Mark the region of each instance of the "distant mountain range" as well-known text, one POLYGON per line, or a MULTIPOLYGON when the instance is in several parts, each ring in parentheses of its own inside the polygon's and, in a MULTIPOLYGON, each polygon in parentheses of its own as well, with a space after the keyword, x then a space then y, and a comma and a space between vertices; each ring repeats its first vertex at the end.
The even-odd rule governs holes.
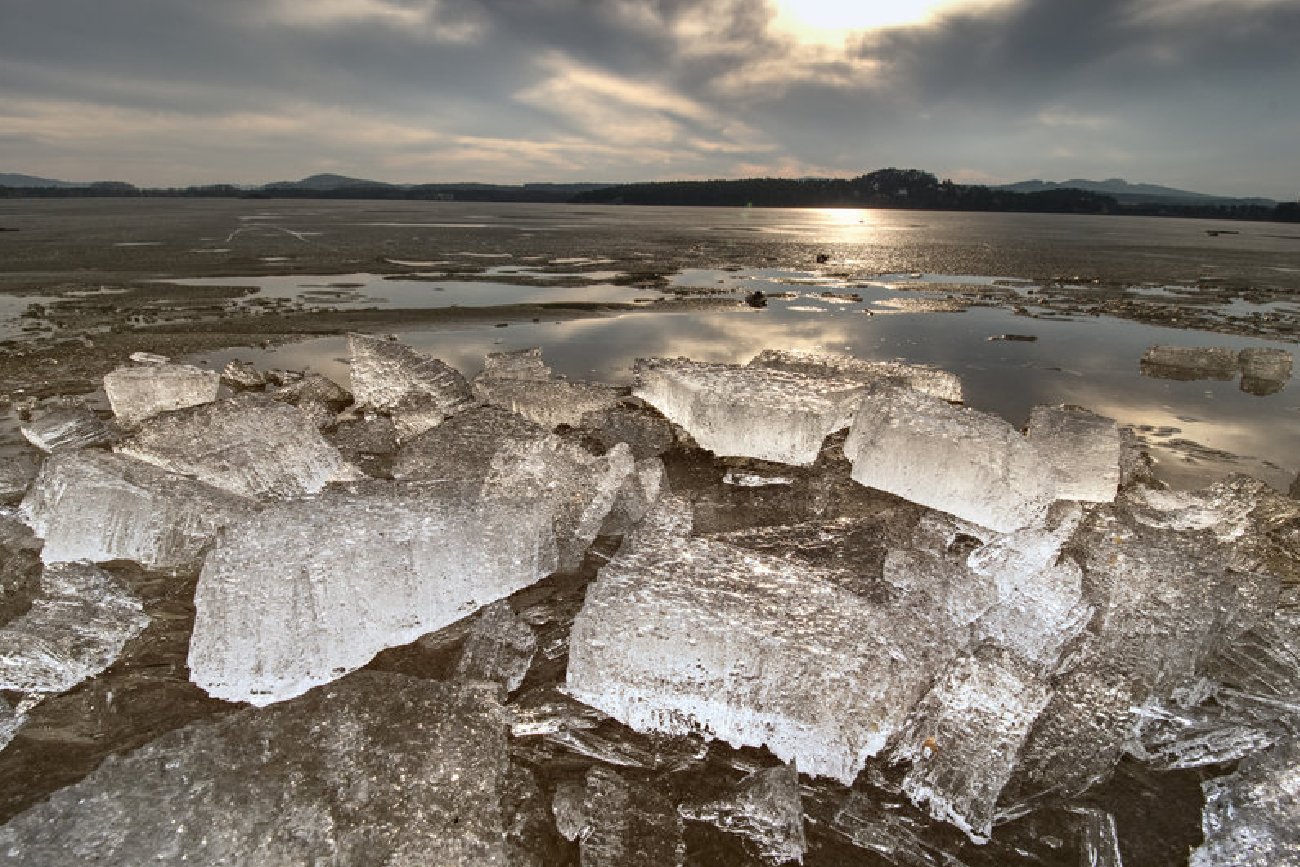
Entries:
POLYGON ((432 189, 452 191, 493 191, 523 190, 570 195, 610 187, 610 183, 528 183, 516 185, 463 182, 408 184, 395 184, 326 173, 313 175, 298 181, 279 181, 266 184, 261 189, 268 192, 306 191, 319 192, 329 192, 361 188, 399 190, 432 189))
POLYGON ((52 188, 68 188, 85 186, 89 184, 44 178, 22 174, 6 173, 0 173, 0 186, 19 188, 39 187, 52 188))
POLYGON ((1064 189, 1077 189, 1109 195, 1122 204, 1158 205, 1163 204, 1238 205, 1253 205, 1271 207, 1277 204, 1275 200, 1263 198, 1246 198, 1218 196, 1145 183, 1130 183, 1118 177, 1101 181, 1073 179, 1059 182, 1035 179, 997 186, 993 188, 1022 193, 1030 193, 1064 189))

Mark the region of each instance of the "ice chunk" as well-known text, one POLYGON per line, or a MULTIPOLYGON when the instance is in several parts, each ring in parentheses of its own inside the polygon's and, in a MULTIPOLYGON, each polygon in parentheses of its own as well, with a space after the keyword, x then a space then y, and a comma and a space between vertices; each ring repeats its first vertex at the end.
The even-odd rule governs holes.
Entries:
POLYGON ((676 437, 672 424, 654 409, 635 398, 627 398, 613 405, 587 412, 580 420, 579 426, 582 431, 606 450, 620 442, 627 442, 637 460, 659 456, 674 446, 676 437))
POLYGON ((552 430, 560 425, 579 426, 587 413, 603 410, 616 404, 626 392, 622 389, 604 384, 558 380, 510 379, 481 376, 473 381, 473 393, 479 400, 520 415, 548 430, 552 430))
POLYGON ((895 361, 867 361, 841 353, 767 349, 762 352, 748 363, 752 366, 779 369, 812 376, 835 377, 865 382, 881 382, 915 389, 940 399, 957 403, 963 400, 962 383, 956 375, 932 366, 911 364, 895 361))
POLYGON ((72 449, 107 444, 111 439, 111 435, 104 423, 86 406, 74 406, 55 409, 22 426, 21 430, 25 439, 46 453, 61 449, 72 449))
POLYGON ((552 374, 551 368, 543 361, 541 347, 534 347, 507 352, 495 352, 486 354, 482 377, 495 379, 528 380, 537 381, 550 379, 552 374))
POLYGON ((268 381, 265 374, 251 363, 237 360, 230 360, 222 371, 221 378, 224 383, 235 388, 248 389, 257 389, 265 387, 268 381))
POLYGON ((249 865, 328 864, 453 867, 508 864, 504 835, 512 820, 503 807, 503 789, 509 763, 501 708, 490 687, 453 685, 387 674, 362 673, 276 708, 244 711, 174 731, 125 755, 110 757, 82 781, 57 793, 0 827, 0 851, 13 862, 36 866, 87 863, 116 867, 169 863, 249 865))
POLYGON ((580 833, 581 867, 642 867, 646 865, 681 867, 685 856, 682 820, 666 797, 654 788, 628 781, 612 771, 597 767, 588 771, 583 809, 584 831, 580 833))
POLYGON ((634 474, 635 466, 629 449, 623 445, 616 446, 600 458, 553 434, 539 440, 506 442, 494 457, 483 490, 488 497, 497 492, 513 497, 529 498, 552 510, 561 571, 579 568, 589 546, 599 533, 626 480, 634 474))
POLYGON ((514 413, 495 407, 476 407, 458 414, 438 426, 403 444, 394 457, 392 472, 393 478, 405 480, 453 480, 482 481, 487 477, 493 457, 509 442, 519 445, 543 438, 547 433, 540 426, 514 413))
POLYGON ((140 364, 153 365, 164 365, 168 363, 170 359, 166 356, 158 354, 141 351, 136 351, 129 354, 129 360, 140 364))
POLYGON ((41 556, 47 564, 83 560, 94 562, 130 559, 149 569, 185 569, 197 567, 205 549, 222 527, 252 513, 257 506, 250 500, 122 456, 90 450, 58 453, 48 459, 19 510, 36 535, 46 540, 41 556))
POLYGON ((503 684, 509 693, 519 688, 531 664, 537 649, 537 638, 532 629, 515 615, 509 603, 503 599, 484 608, 475 619, 457 665, 456 676, 461 679, 494 681, 503 684))
POLYGON ((567 840, 575 841, 586 827, 585 808, 586 786, 584 782, 566 781, 557 785, 552 803, 552 813, 558 833, 567 840))
POLYGON ((1187 769, 1229 763, 1266 749, 1282 738, 1283 727, 1261 719, 1249 701, 1241 702, 1229 693, 1213 705, 1186 709, 1150 701, 1138 713, 1134 732, 1125 747, 1127 751, 1147 764, 1161 769, 1187 769))
POLYGON ((1187 381, 1207 379, 1218 380, 1231 380, 1236 376, 1239 368, 1239 351, 1234 349, 1221 347, 1181 347, 1158 345, 1146 350, 1140 362, 1141 373, 1150 377, 1187 381))
POLYGON ((0 750, 4 749, 13 739, 25 721, 24 715, 18 712, 0 695, 0 750))
POLYGON ((895 762, 907 761, 912 764, 903 783, 903 790, 917 806, 927 802, 931 816, 955 824, 977 842, 985 842, 991 833, 997 799, 1010 777, 1020 748, 1036 718, 1045 706, 1051 693, 1045 680, 1003 648, 984 643, 971 655, 957 659, 943 674, 934 687, 914 709, 891 755, 895 762))
POLYGON ((827 435, 847 427, 864 386, 848 378, 813 376, 776 369, 695 362, 684 359, 640 359, 634 368, 637 383, 634 392, 692 435, 700 446, 720 456, 750 457, 798 465, 813 464, 827 435))
POLYGON ((1219 867, 1226 864, 1235 867, 1277 867, 1300 864, 1300 825, 1297 821, 1297 811, 1300 806, 1300 739, 1291 739, 1264 753, 1244 760, 1234 774, 1203 783, 1206 799, 1203 817, 1204 843, 1191 853, 1190 867, 1219 867))
POLYGON ((999 532, 1008 532, 1041 522, 1056 493, 1051 469, 1040 457, 1037 449, 1003 420, 905 388, 872 386, 864 396, 843 451, 853 464, 852 477, 855 481, 905 498, 999 532))
POLYGON ((689 525, 689 505, 667 496, 591 585, 572 631, 566 688, 572 696, 611 715, 635 729, 680 734, 699 732, 739 745, 764 745, 784 761, 794 761, 805 772, 851 782, 868 757, 880 751, 945 661, 956 652, 944 627, 928 614, 935 603, 921 593, 891 604, 875 603, 847 589, 844 574, 706 539, 685 539, 671 535, 689 525))
POLYGON ((195 595, 196 617, 189 655, 192 680, 216 697, 262 705, 290 698, 361 666, 383 648, 405 644, 451 623, 546 576, 556 565, 551 504, 504 493, 483 499, 474 485, 373 482, 331 491, 314 499, 278 504, 227 531, 205 561, 195 595))
POLYGON ((601 535, 624 535, 632 531, 644 518, 666 488, 665 468, 663 462, 657 458, 648 458, 636 462, 634 471, 625 478, 601 529, 601 535))
POLYGON ((468 383, 460 373, 440 360, 421 354, 402 344, 381 338, 354 333, 348 336, 352 393, 358 406, 388 413, 392 416, 401 439, 411 438, 440 423, 446 418, 472 405, 473 397, 468 383))
POLYGON ((807 846, 804 829, 802 802, 797 770, 789 764, 755 771, 741 781, 734 793, 726 798, 699 805, 685 806, 678 809, 686 819, 711 822, 724 830, 744 836, 755 843, 761 858, 771 863, 802 862, 807 846))
POLYGON ((129 427, 160 413, 208 403, 217 399, 220 382, 220 374, 188 365, 155 364, 147 366, 121 367, 105 375, 103 382, 105 391, 115 415, 122 424, 129 427))
POLYGON ((359 479, 361 473, 344 462, 338 450, 325 441, 312 423, 298 410, 263 395, 247 393, 220 402, 161 417, 142 425, 136 433, 117 447, 118 452, 243 496, 266 499, 286 499, 319 492, 327 483, 359 479))
POLYGON ((150 622, 139 600, 103 571, 85 562, 47 566, 41 577, 41 593, 27 613, 0 628, 0 690, 51 693, 63 692, 110 667, 127 641, 142 631, 150 622))
POLYGON ((1115 421, 1079 408, 1063 406, 1049 407, 1039 406, 1032 409, 1026 437, 1038 450, 1043 461, 1052 469, 1057 498, 1093 502, 1111 502, 1115 497, 1120 480, 1121 444, 1118 427, 1115 421))
POLYGON ((1293 360, 1291 353, 1285 350, 1269 348, 1256 347, 1242 350, 1239 357, 1242 379, 1240 384, 1241 390, 1257 395, 1264 396, 1281 391, 1291 379, 1293 360))
POLYGON ((38 472, 42 462, 35 451, 11 456, 0 456, 0 502, 11 504, 22 499, 38 472))

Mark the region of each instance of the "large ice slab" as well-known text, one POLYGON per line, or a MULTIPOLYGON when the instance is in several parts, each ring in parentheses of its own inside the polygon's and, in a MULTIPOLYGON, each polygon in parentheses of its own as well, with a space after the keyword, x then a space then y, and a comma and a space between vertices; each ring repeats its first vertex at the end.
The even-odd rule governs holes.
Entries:
POLYGON ((578 426, 587 413, 599 411, 615 405, 626 392, 622 389, 603 384, 553 379, 500 378, 486 373, 474 379, 473 386, 474 394, 478 399, 517 414, 539 425, 549 431, 560 425, 578 426))
POLYGON ((354 480, 362 476, 323 438, 313 423, 297 409, 262 395, 247 393, 226 400, 157 418, 141 425, 138 431, 116 448, 121 453, 243 496, 264 499, 285 499, 315 493, 331 482, 354 480))
POLYGON ((125 643, 150 623, 140 601, 103 570, 84 562, 47 566, 41 575, 40 594, 27 613, 0 628, 0 690, 49 693, 61 693, 108 668, 119 656, 125 643))
POLYGON ((1205 379, 1220 380, 1231 380, 1237 375, 1239 367, 1239 350, 1223 347, 1185 347, 1158 345, 1147 349, 1141 359, 1140 368, 1143 374, 1150 377, 1188 381, 1205 379))
POLYGON ((903 790, 915 804, 926 804, 932 816, 958 826, 977 842, 986 842, 992 830, 998 797, 1012 774, 1017 756, 1031 726, 1048 701, 1051 692, 1046 680, 1007 651, 993 644, 983 644, 972 654, 958 658, 942 675, 934 687, 914 709, 892 753, 893 760, 912 763, 903 783, 903 790))
POLYGON ((317 864, 454 867, 508 865, 505 837, 512 820, 502 802, 508 763, 503 713, 491 687, 454 685, 386 674, 362 673, 275 708, 243 711, 175 731, 125 755, 111 756, 82 781, 57 793, 0 827, 0 850, 8 860, 33 867, 64 867, 75 864, 133 867, 144 864, 272 865, 317 864))
POLYGON ((1052 468, 1042 460, 1037 449, 1006 422, 994 416, 949 403, 913 389, 872 385, 863 396, 843 451, 853 464, 852 478, 859 483, 894 494, 999 532, 1009 532, 1040 522, 1056 496, 1052 468))
POLYGON ((1274 394, 1285 388, 1292 375, 1293 358, 1291 353, 1285 350, 1265 347, 1255 347, 1241 350, 1239 360, 1242 377, 1240 384, 1241 390, 1260 396, 1274 394))
POLYGON ((929 365, 912 364, 896 361, 870 361, 839 353, 767 349, 749 362, 750 366, 784 370, 812 376, 850 379, 865 383, 879 382, 912 388, 947 401, 959 403, 963 400, 962 383, 957 375, 929 365))
POLYGON ((740 835, 753 842, 761 858, 771 864, 801 863, 807 848, 800 785, 796 769, 788 764, 754 771, 740 782, 734 791, 720 799, 700 804, 682 806, 678 811, 687 819, 710 822, 726 831, 740 835))
POLYGON ((112 438, 107 426, 86 406, 70 406, 52 409, 33 420, 21 426, 21 432, 27 440, 38 448, 47 453, 63 449, 73 449, 107 444, 112 438))
POLYGON ((1114 499, 1120 482, 1121 441, 1118 426, 1115 421, 1076 407, 1059 406, 1055 407, 1038 406, 1032 410, 1026 435, 1030 443, 1037 449, 1042 460, 1051 468, 1058 498, 1090 502, 1109 502, 1114 499))
POLYGON ((803 466, 814 462, 827 435, 847 427, 864 386, 849 378, 812 376, 779 369, 693 362, 685 359, 639 359, 634 368, 636 383, 634 392, 688 432, 703 447, 720 456, 749 457, 803 466))
POLYGON ((516 414, 497 407, 485 406, 466 410, 448 419, 442 424, 403 444, 393 458, 392 477, 401 480, 450 480, 483 481, 491 468, 492 459, 508 443, 521 444, 543 438, 547 433, 542 427, 516 414))
POLYGON ((105 375, 103 382, 105 392, 115 415, 122 424, 129 427, 160 413, 208 403, 217 399, 221 379, 218 373, 187 365, 161 364, 121 367, 105 375))
POLYGON ((150 569, 185 569, 197 567, 204 551, 221 528, 254 512, 256 504, 245 498, 123 456, 91 450, 57 453, 47 460, 20 507, 20 514, 37 536, 46 540, 41 555, 45 562, 132 560, 150 569))
POLYGON ((348 336, 351 384, 351 391, 358 406, 391 414, 401 439, 412 438, 439 424, 446 418, 472 405, 474 400, 468 383, 459 372, 440 360, 422 354, 400 343, 377 337, 353 333, 348 336))
POLYGON ((507 492, 481 499, 477 486, 374 482, 332 491, 314 499, 278 504, 228 530, 206 559, 195 594, 196 618, 189 654, 192 681, 216 697, 262 705, 290 698, 367 663, 380 649, 403 644, 450 624, 546 576, 556 565, 552 504, 507 492))
POLYGON ((591 585, 572 630, 567 685, 569 693, 640 731, 708 734, 737 746, 764 745, 784 761, 794 761, 802 771, 851 783, 869 756, 879 752, 929 685, 932 676, 955 652, 948 632, 928 614, 935 604, 924 593, 908 594, 893 604, 876 603, 853 592, 844 574, 706 539, 686 539, 677 534, 687 525, 689 505, 667 496, 591 585))
POLYGON ((1300 739, 1291 739, 1268 752, 1244 760, 1234 774, 1209 781, 1202 785, 1207 798, 1202 820, 1205 842, 1191 853, 1190 867, 1280 867, 1300 864, 1300 823, 1296 820, 1300 807, 1300 739))

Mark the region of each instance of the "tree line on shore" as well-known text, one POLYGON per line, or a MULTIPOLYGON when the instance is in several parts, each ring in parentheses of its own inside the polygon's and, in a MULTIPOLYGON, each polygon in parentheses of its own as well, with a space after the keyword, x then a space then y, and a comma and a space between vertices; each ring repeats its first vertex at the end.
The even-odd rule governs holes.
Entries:
POLYGON ((140 188, 120 182, 103 182, 77 187, 0 187, 0 198, 36 197, 51 198, 75 197, 274 198, 415 200, 443 200, 493 202, 567 202, 589 204, 666 205, 681 206, 863 208, 964 211, 1134 215, 1300 222, 1300 202, 1284 202, 1276 205, 1212 203, 1122 203, 1112 196, 1085 190, 1066 188, 1027 192, 955 183, 921 170, 888 168, 851 178, 755 178, 732 180, 675 181, 623 184, 574 193, 562 185, 420 185, 358 184, 329 189, 313 189, 279 185, 252 190, 224 184, 178 188, 140 188))

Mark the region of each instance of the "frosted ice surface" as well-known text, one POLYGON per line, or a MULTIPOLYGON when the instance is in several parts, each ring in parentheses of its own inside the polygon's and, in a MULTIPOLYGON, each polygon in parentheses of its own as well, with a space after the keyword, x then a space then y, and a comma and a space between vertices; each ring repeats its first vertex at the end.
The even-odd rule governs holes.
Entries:
POLYGON ((273 709, 249 709, 174 731, 127 754, 110 756, 84 780, 59 792, 0 827, 0 852, 14 863, 42 867, 92 863, 106 867, 135 867, 145 864, 269 865, 344 864, 360 867, 506 867, 505 832, 513 821, 502 801, 508 766, 506 734, 494 688, 448 684, 386 674, 361 673, 273 709))
POLYGON ((28 441, 44 452, 51 452, 61 449, 72 449, 105 444, 110 441, 111 436, 106 426, 87 406, 56 408, 21 426, 21 432, 28 441))
MULTIPOLYGON (((1140 711, 1126 748, 1128 752, 1150 766, 1167 769, 1187 769, 1229 763, 1266 749, 1281 739, 1284 728, 1260 717, 1257 708, 1226 695, 1213 705, 1185 709, 1149 701, 1140 711)), ((1280 713, 1274 706, 1268 716, 1280 713)))
POLYGON ((613 405, 587 412, 580 420, 579 426, 585 433, 607 450, 620 442, 627 442, 637 460, 662 455, 676 443, 676 435, 672 424, 653 408, 634 398, 627 398, 613 405))
POLYGON ((519 688, 531 664, 537 649, 537 637, 529 625, 517 617, 507 601, 501 600, 484 608, 475 619, 463 648, 456 669, 457 678, 467 680, 483 680, 501 683, 509 693, 519 688))
POLYGON ((265 374, 250 362, 231 360, 223 369, 221 376, 223 382, 233 387, 246 389, 261 388, 267 385, 267 379, 265 374))
POLYGON ((984 842, 991 833, 997 799, 1010 777, 1021 746, 1031 726, 1048 701, 1050 689, 1045 680, 1009 652, 992 644, 983 644, 971 655, 959 658, 945 670, 934 687, 913 710, 891 755, 894 762, 908 761, 912 764, 903 782, 903 790, 916 805, 926 804, 933 817, 956 825, 977 842, 984 842))
POLYGON ((738 746, 762 745, 806 772, 851 783, 868 757, 880 751, 945 661, 955 653, 944 627, 929 616, 930 599, 907 597, 897 604, 877 604, 844 588, 843 574, 705 539, 686 539, 670 535, 689 527, 689 505, 667 496, 592 583, 572 630, 567 682, 568 693, 636 729, 677 734, 700 732, 738 746))
POLYGON ((1236 376, 1239 368, 1239 350, 1222 347, 1181 347, 1157 345, 1147 349, 1140 362, 1141 371, 1145 375, 1159 378, 1181 380, 1198 380, 1202 379, 1231 380, 1236 376))
POLYGON ((1265 753, 1245 759, 1234 774, 1203 783, 1206 799, 1202 821, 1205 842, 1191 853, 1190 867, 1291 867, 1300 864, 1300 768, 1300 739, 1291 739, 1265 753))
POLYGON ((51 693, 63 692, 108 668, 116 660, 127 640, 140 633, 150 622, 139 600, 104 571, 83 562, 47 566, 42 574, 40 594, 26 613, 0 628, 0 690, 51 693))
POLYGON ((601 529, 601 535, 624 535, 634 529, 644 518, 666 488, 665 468, 662 461, 657 458, 647 458, 635 462, 634 471, 627 476, 622 483, 609 513, 601 529))
POLYGON ((440 425, 403 444, 394 457, 392 472, 393 478, 409 480, 450 480, 483 481, 488 474, 493 457, 508 442, 520 444, 540 439, 547 434, 540 426, 512 412, 491 406, 471 408, 450 418, 440 425))
POLYGON ((121 453, 243 496, 265 499, 284 499, 315 493, 331 482, 354 480, 361 477, 323 437, 309 419, 298 410, 263 395, 247 393, 220 402, 160 417, 140 426, 139 430, 116 448, 121 453))
POLYGON ((332 491, 313 499, 278 504, 226 531, 206 559, 195 594, 196 618, 189 654, 191 679, 215 697, 261 705, 285 700, 361 666, 382 649, 403 644, 448 625, 546 576, 556 563, 550 504, 504 493, 483 500, 474 485, 371 482, 332 491))
POLYGON ((1291 378, 1293 361, 1291 353, 1285 350, 1268 348, 1249 348, 1241 351, 1239 359, 1242 375, 1240 386, 1242 390, 1252 394, 1264 396, 1276 393, 1284 388, 1291 378))
POLYGON ((754 842, 762 858, 770 863, 779 864, 794 861, 801 863, 807 849, 800 786, 796 769, 788 764, 754 771, 739 783, 735 792, 726 798, 698 805, 683 806, 679 810, 686 819, 711 822, 724 830, 744 836, 754 842))
POLYGON ((579 426, 586 414, 603 410, 616 405, 626 391, 605 384, 556 380, 537 380, 479 376, 473 382, 474 395, 480 400, 518 414, 548 430, 552 430, 560 425, 579 426))
POLYGON ((122 424, 129 427, 160 413, 216 401, 220 384, 220 374, 186 365, 152 364, 147 366, 121 367, 105 375, 103 382, 105 391, 115 415, 122 424))
POLYGON ((1041 522, 1056 493, 1051 470, 1031 443, 1003 420, 906 388, 873 386, 865 394, 843 450, 853 465, 852 477, 855 481, 905 498, 999 532, 1008 532, 1041 522))
POLYGON ((748 363, 753 366, 784 370, 814 376, 846 378, 862 382, 881 382, 915 389, 940 399, 960 403, 963 399, 962 383, 956 375, 929 365, 908 364, 896 361, 868 361, 840 353, 769 349, 762 352, 748 363))
POLYGON ((814 463, 827 435, 847 427, 864 386, 855 380, 837 377, 813 376, 777 369, 695 362, 684 359, 641 359, 636 362, 634 394, 652 404, 669 419, 684 428, 700 446, 720 456, 750 457, 796 465, 814 463))
POLYGON ((252 513, 257 507, 253 501, 120 455, 90 450, 57 453, 48 459, 20 507, 21 515, 36 535, 46 541, 40 557, 47 562, 132 560, 149 569, 185 569, 197 567, 204 551, 221 528, 252 513))
POLYGON ((354 333, 348 336, 352 393, 358 406, 386 412, 392 415, 401 438, 411 438, 438 424, 444 419, 472 405, 473 397, 468 383, 460 373, 440 360, 422 354, 402 344, 381 338, 354 333))
POLYGON ((1058 498, 1090 502, 1109 502, 1114 499, 1120 480, 1121 443, 1117 424, 1112 420, 1081 409, 1063 406, 1053 407, 1038 406, 1032 410, 1026 437, 1038 450, 1043 461, 1051 468, 1058 498))
POLYGON ((666 797, 657 790, 643 784, 630 782, 613 771, 597 767, 588 771, 583 812, 586 826, 580 836, 580 867, 643 867, 647 865, 681 867, 685 857, 682 820, 666 797))
POLYGON ((569 571, 580 566, 587 549, 599 533, 626 480, 634 475, 635 465, 629 449, 624 445, 616 446, 603 456, 593 456, 578 446, 554 435, 539 440, 506 442, 494 457, 483 490, 488 498, 499 493, 510 497, 532 499, 553 511, 560 570, 569 571))
POLYGON ((482 375, 488 378, 522 380, 547 380, 551 378, 551 368, 543 361, 541 347, 533 347, 513 351, 488 353, 485 357, 482 375))

